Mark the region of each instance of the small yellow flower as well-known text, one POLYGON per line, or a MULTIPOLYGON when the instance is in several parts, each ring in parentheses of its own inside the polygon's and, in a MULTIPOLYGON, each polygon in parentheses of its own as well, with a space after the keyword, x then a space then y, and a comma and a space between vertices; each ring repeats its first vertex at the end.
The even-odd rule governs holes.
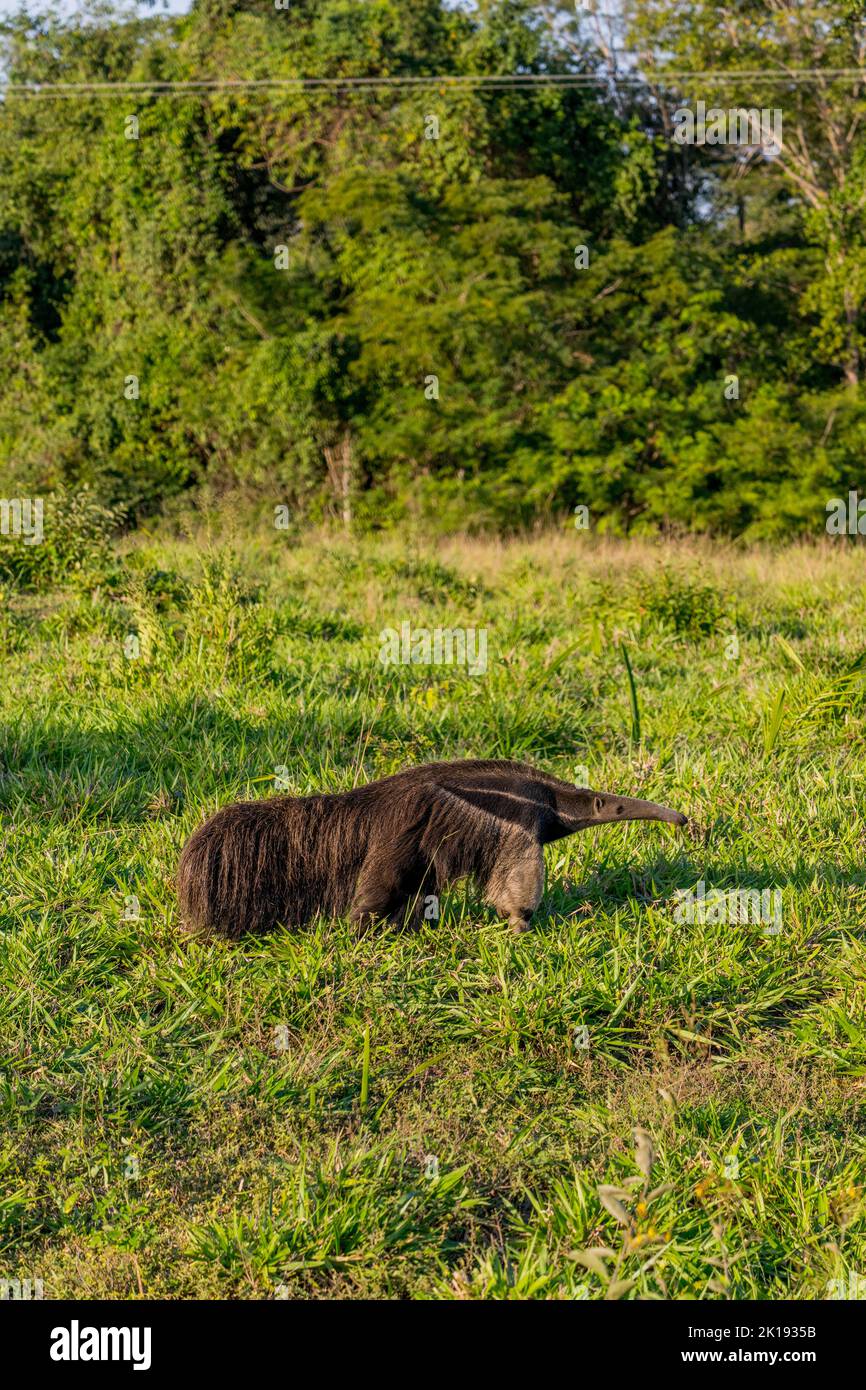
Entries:
POLYGON ((646 1215, 648 1209, 646 1203, 642 1201, 639 1201, 636 1206, 636 1212, 638 1216, 642 1217, 646 1215))

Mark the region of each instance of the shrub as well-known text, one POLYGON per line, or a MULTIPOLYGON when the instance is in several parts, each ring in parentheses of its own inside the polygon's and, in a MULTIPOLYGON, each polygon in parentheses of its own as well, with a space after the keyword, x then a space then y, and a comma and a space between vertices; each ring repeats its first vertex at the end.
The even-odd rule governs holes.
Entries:
MULTIPOLYGON (((104 582, 115 574, 117 567, 112 541, 124 517, 122 509, 105 506, 96 501, 87 486, 77 489, 60 488, 41 499, 30 499, 42 503, 40 535, 34 525, 32 541, 21 534, 0 534, 0 578, 21 589, 42 590, 68 585, 85 588, 104 582)), ((9 529, 19 529, 9 520, 9 529)))

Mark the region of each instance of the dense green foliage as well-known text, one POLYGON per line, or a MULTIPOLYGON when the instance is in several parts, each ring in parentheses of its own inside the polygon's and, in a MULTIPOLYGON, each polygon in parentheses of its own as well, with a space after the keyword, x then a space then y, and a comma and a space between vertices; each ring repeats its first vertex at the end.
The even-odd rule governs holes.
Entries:
POLYGON ((408 549, 391 537, 293 545, 266 526, 225 548, 196 533, 189 542, 128 541, 120 587, 15 597, 3 612, 0 705, 0 1014, 5 1058, 0 1095, 0 1275, 44 1280, 45 1297, 273 1297, 281 1285, 296 1296, 820 1298, 866 1271, 863 1177, 866 967, 862 822, 865 608, 858 553, 805 547, 773 557, 559 535, 507 545, 485 539, 408 549), (563 775, 672 804, 691 817, 686 832, 645 824, 603 827, 549 847, 547 891, 532 930, 517 939, 473 891, 457 889, 422 931, 357 933, 343 920, 229 946, 193 941, 180 930, 172 882, 180 844, 206 813, 236 796, 267 796, 281 775, 292 790, 339 789, 432 756, 523 756, 563 775), (379 630, 408 616, 414 624, 485 626, 488 671, 378 664, 379 630), (782 928, 677 921, 676 893, 700 882, 781 892, 782 928), (620 642, 631 652, 643 741, 634 743, 620 642), (634 1160, 634 1128, 649 1132, 656 1157, 649 1183, 634 1160), (603 1185, 617 1187, 626 1222, 604 1200, 603 1185))
MULTIPOLYGON (((858 484, 866 442, 861 379, 866 338, 866 165, 859 129, 863 85, 845 78, 803 84, 784 80, 785 67, 846 67, 857 61, 865 25, 859 7, 797 0, 771 7, 631 0, 618 41, 635 54, 661 53, 672 70, 727 69, 727 81, 701 87, 648 69, 644 83, 489 90, 470 86, 103 92, 6 96, 0 107, 0 466, 4 495, 90 483, 99 497, 140 517, 189 485, 242 486, 309 518, 341 514, 354 525, 516 526, 584 504, 600 531, 673 527, 765 536, 822 529, 826 498, 858 484), (698 101, 781 108, 788 132, 777 158, 727 145, 676 146, 670 111, 698 101), (783 76, 761 84, 736 75, 759 67, 783 76)), ((199 0, 186 17, 128 16, 99 1, 86 23, 21 17, 3 25, 4 72, 12 83, 430 75, 611 73, 601 36, 572 6, 498 0, 456 7, 439 0, 294 0, 286 10, 248 0, 199 0)))

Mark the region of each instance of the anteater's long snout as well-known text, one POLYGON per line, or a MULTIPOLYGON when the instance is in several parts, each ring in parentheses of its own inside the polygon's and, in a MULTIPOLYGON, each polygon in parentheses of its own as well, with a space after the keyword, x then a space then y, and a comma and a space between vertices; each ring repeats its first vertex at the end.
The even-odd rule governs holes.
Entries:
POLYGON ((681 826, 687 824, 687 817, 679 812, 659 804, 643 800, 606 794, 601 799, 603 804, 597 814, 597 820, 605 822, 643 820, 659 821, 681 826))

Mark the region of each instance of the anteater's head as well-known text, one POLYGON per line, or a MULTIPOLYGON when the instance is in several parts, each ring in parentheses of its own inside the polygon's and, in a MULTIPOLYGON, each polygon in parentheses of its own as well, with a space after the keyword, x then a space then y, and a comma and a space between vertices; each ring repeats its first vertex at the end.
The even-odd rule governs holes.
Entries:
POLYGON ((575 829, 589 828, 594 825, 622 821, 648 820, 666 822, 680 827, 687 823, 687 817, 681 813, 656 803, 607 793, 596 792, 585 788, 578 788, 570 799, 569 811, 575 822, 575 829))
POLYGON ((649 820, 665 822, 679 826, 687 824, 687 817, 679 812, 653 802, 603 793, 588 793, 592 798, 591 813, 591 823, 601 823, 632 820, 649 820))

